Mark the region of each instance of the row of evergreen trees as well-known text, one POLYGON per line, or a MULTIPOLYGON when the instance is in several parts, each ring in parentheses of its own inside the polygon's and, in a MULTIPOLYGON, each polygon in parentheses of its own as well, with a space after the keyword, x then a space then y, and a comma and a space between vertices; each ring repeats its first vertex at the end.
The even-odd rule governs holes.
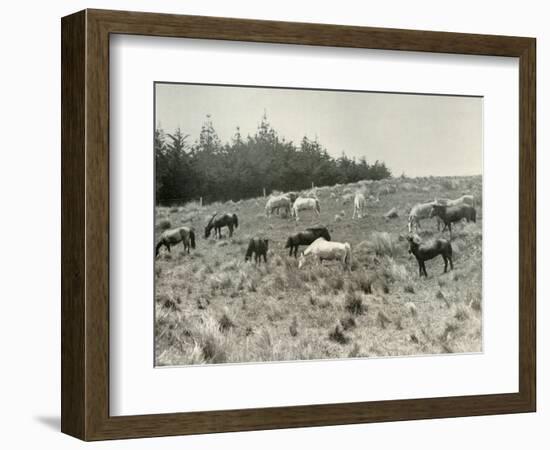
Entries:
POLYGON ((235 200, 261 196, 264 189, 268 193, 274 190, 286 191, 306 189, 312 185, 321 186, 353 182, 365 179, 382 179, 392 175, 383 162, 367 163, 364 157, 357 160, 348 158, 345 154, 335 160, 317 140, 311 140, 304 136, 299 146, 278 136, 264 115, 254 136, 243 137, 238 127, 230 142, 222 144, 208 115, 202 128, 198 141, 190 144, 189 137, 178 128, 172 134, 166 133, 159 126, 155 131, 156 194, 157 204, 166 205, 196 200, 202 197, 204 202, 235 200))

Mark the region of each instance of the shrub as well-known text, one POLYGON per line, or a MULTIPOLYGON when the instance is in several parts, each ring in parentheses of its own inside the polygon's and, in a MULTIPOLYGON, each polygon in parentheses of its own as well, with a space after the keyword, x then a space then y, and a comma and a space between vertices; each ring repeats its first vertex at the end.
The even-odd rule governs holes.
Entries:
POLYGON ((339 324, 335 326, 335 327, 329 334, 329 339, 333 341, 343 345, 348 343, 349 342, 349 338, 344 334, 342 329, 340 325, 339 324))
POLYGON ((388 324, 392 322, 383 311, 378 311, 377 318, 378 319, 376 319, 379 326, 383 329, 385 329, 388 324))
POLYGON ((340 323, 344 331, 351 329, 356 327, 356 322, 353 316, 348 316, 340 319, 340 323))
POLYGON ((224 313, 218 321, 219 325, 220 331, 225 332, 226 332, 235 327, 235 325, 232 319, 228 316, 227 312, 224 312, 224 313))
POLYGON ((289 327, 290 336, 295 337, 298 335, 298 325, 296 317, 294 317, 290 326, 289 327))
POLYGON ((226 341, 220 330, 219 323, 210 317, 203 318, 202 323, 191 332, 196 345, 198 345, 202 351, 202 355, 207 363, 225 363, 228 359, 228 355, 226 345, 226 341))
POLYGON ((161 219, 163 220, 160 220, 158 225, 161 230, 163 230, 163 231, 171 228, 171 224, 170 220, 166 219, 161 219))
POLYGON ((360 346, 356 343, 355 342, 352 348, 348 354, 348 358, 357 358, 360 354, 360 346))
POLYGON ((350 313, 356 315, 361 315, 366 309, 366 305, 363 304, 363 293, 356 291, 348 291, 345 296, 344 303, 344 308, 350 313))
POLYGON ((408 311, 411 316, 415 317, 417 314, 417 309, 415 304, 411 302, 407 302, 404 306, 408 311))
POLYGON ((392 256, 395 254, 396 249, 396 245, 390 234, 386 232, 374 232, 371 236, 370 242, 373 249, 378 256, 385 256, 383 255, 392 256))
POLYGON ((455 311, 454 318, 458 320, 459 321, 464 321, 470 318, 470 313, 465 305, 461 304, 458 304, 455 311))
POLYGON ((363 271, 356 276, 354 280, 355 287, 359 290, 366 294, 372 294, 372 285, 373 281, 371 277, 365 272, 363 271))

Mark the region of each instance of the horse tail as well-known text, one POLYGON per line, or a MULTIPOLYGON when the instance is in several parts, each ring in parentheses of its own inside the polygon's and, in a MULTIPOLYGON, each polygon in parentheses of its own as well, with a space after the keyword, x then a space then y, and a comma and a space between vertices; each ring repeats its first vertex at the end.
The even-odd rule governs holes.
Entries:
POLYGON ((194 250, 196 247, 195 234, 194 230, 191 229, 189 233, 189 235, 191 243, 191 246, 194 250))
POLYGON ((472 214, 472 219, 475 224, 476 222, 476 213, 477 215, 475 207, 473 207, 472 214))
POLYGON ((236 229, 237 228, 238 228, 239 223, 238 222, 238 218, 236 214, 234 213, 232 217, 233 217, 233 221, 236 229))
POLYGON ((255 240, 251 239, 248 246, 245 257, 245 261, 247 261, 251 258, 254 248, 254 241, 255 240))

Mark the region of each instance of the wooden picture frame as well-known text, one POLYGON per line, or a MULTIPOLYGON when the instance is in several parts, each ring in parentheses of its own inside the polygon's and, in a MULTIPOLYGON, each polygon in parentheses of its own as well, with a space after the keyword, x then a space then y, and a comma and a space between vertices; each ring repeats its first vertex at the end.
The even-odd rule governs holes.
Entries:
POLYGON ((532 38, 281 22, 99 10, 86 10, 62 18, 62 349, 62 407, 61 428, 64 433, 86 440, 129 438, 331 425, 526 412, 536 411, 536 145, 535 105, 536 41, 532 38), (519 391, 515 393, 298 406, 235 410, 128 416, 109 416, 109 35, 116 34, 211 39, 442 53, 519 57, 519 169, 519 246, 519 391))

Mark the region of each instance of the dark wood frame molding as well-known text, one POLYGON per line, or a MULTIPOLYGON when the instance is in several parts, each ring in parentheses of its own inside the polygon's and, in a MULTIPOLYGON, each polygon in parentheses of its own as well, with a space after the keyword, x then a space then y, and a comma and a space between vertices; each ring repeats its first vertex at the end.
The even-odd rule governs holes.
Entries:
POLYGON ((62 431, 84 440, 94 440, 270 429, 510 413, 536 411, 536 220, 536 39, 530 38, 298 23, 99 10, 86 10, 62 18, 62 303, 62 431), (226 40, 461 54, 518 57, 520 98, 518 108, 520 120, 519 145, 520 176, 519 229, 520 248, 519 268, 519 392, 487 395, 297 406, 254 409, 113 417, 109 415, 109 50, 109 34, 121 34, 226 40))

